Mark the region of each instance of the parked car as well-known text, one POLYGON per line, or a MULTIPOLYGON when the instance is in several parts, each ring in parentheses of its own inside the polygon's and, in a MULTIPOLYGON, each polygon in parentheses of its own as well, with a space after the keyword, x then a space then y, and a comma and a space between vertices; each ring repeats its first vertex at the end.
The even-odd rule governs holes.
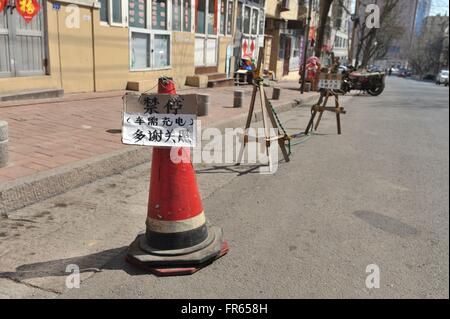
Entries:
POLYGON ((399 69, 397 68, 393 68, 395 67, 391 68, 391 75, 398 75, 399 73, 399 69))
POLYGON ((401 69, 399 72, 398 76, 401 77, 405 78, 407 77, 411 77, 412 75, 412 71, 407 69, 401 69))
POLYGON ((437 85, 444 84, 446 86, 448 86, 449 82, 449 71, 447 70, 441 70, 437 76, 436 77, 436 83, 437 85))
POLYGON ((435 81, 436 77, 436 76, 432 74, 428 74, 424 76, 423 80, 428 81, 435 81))
POLYGON ((384 71, 381 67, 377 66, 371 66, 368 70, 368 72, 374 73, 377 72, 384 72, 384 71))

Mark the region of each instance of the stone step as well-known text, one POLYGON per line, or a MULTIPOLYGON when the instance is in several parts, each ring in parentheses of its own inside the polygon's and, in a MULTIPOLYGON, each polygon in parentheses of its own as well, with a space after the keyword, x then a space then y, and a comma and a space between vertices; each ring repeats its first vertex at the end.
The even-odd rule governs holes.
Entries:
POLYGON ((218 78, 220 79, 209 80, 208 83, 208 88, 221 87, 225 87, 234 86, 234 79, 230 78, 218 78))
POLYGON ((211 74, 207 74, 208 78, 209 81, 213 80, 222 79, 226 79, 227 77, 228 76, 224 73, 209 73, 211 74))
POLYGON ((41 89, 39 90, 32 90, 28 91, 18 92, 5 93, 0 95, 0 101, 12 101, 32 99, 37 99, 56 98, 61 97, 65 94, 63 89, 41 89))

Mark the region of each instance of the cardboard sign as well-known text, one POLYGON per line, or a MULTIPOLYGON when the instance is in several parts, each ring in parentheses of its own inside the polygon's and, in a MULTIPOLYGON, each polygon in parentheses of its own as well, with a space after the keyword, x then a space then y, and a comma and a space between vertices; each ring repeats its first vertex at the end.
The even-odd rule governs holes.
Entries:
POLYGON ((197 94, 183 95, 155 94, 126 94, 124 97, 124 105, 122 135, 122 143, 130 145, 152 146, 169 147, 195 147, 196 143, 197 94))
POLYGON ((337 90, 341 89, 341 80, 336 80, 320 79, 319 82, 318 87, 322 89, 330 89, 337 90))
POLYGON ((33 18, 33 17, 37 15, 40 9, 40 6, 37 0, 16 0, 16 8, 18 12, 24 19, 26 23, 29 23, 33 18))
POLYGON ((342 79, 342 75, 340 74, 324 73, 320 73, 319 76, 319 82, 318 87, 322 89, 330 89, 337 90, 341 89, 342 79))

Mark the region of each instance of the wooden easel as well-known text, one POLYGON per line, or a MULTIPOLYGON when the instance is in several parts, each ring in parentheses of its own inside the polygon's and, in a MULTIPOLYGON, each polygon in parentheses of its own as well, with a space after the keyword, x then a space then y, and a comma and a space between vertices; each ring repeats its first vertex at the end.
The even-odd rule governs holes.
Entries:
POLYGON ((240 151, 238 158, 237 165, 240 165, 243 158, 245 148, 248 143, 248 130, 250 127, 255 108, 256 97, 259 91, 261 106, 261 111, 266 144, 266 152, 269 159, 269 167, 270 165, 270 158, 269 149, 272 142, 277 141, 286 162, 290 161, 288 153, 284 142, 290 138, 285 134, 280 134, 280 130, 274 115, 269 101, 268 101, 266 93, 264 89, 263 80, 261 76, 261 71, 264 52, 264 48, 262 46, 259 50, 257 65, 253 78, 254 80, 250 106, 244 132, 244 143, 240 151), (270 128, 267 124, 267 117, 268 117, 273 128, 277 130, 277 136, 273 137, 270 136, 270 128))
POLYGON ((343 107, 340 106, 339 101, 339 97, 338 93, 333 90, 329 89, 324 89, 326 90, 322 91, 318 103, 312 106, 311 111, 311 117, 307 127, 305 131, 305 135, 309 133, 314 124, 314 120, 318 112, 319 113, 319 117, 313 130, 317 130, 323 115, 324 111, 328 111, 336 113, 337 131, 340 136, 341 132, 341 127, 340 114, 347 114, 343 107), (335 101, 335 107, 331 107, 327 106, 328 101, 331 96, 333 96, 335 101))

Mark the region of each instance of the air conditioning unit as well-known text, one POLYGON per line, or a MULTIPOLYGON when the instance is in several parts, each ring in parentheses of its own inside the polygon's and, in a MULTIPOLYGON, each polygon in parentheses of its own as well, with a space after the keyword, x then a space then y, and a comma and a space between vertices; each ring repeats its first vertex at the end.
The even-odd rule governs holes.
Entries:
POLYGON ((291 0, 281 0, 280 5, 280 12, 288 11, 290 10, 289 7, 289 1, 291 0))

